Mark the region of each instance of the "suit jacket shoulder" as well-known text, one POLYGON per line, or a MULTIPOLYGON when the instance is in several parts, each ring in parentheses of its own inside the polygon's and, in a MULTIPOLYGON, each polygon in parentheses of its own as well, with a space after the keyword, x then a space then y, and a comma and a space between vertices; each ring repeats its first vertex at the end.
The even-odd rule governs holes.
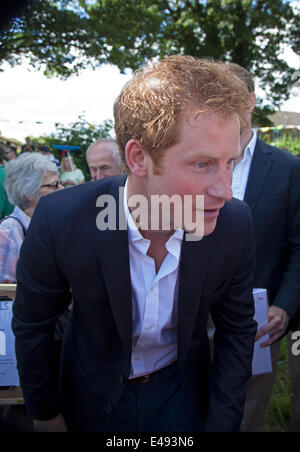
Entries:
POLYGON ((271 154, 273 159, 282 163, 293 166, 298 163, 297 161, 297 157, 285 150, 271 145, 267 143, 266 143, 259 138, 257 138, 256 146, 255 148, 255 152, 262 152, 266 153, 271 154))

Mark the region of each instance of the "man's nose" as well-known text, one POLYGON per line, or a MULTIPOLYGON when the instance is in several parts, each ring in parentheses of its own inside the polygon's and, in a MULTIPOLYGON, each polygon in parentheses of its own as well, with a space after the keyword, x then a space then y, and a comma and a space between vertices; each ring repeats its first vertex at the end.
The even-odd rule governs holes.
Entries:
POLYGON ((103 178, 104 177, 103 173, 101 169, 97 169, 96 172, 95 176, 95 180, 99 180, 103 178))
POLYGON ((232 182, 232 170, 226 169, 224 170, 219 172, 219 173, 216 177, 215 181, 212 184, 207 191, 208 194, 216 198, 222 199, 223 201, 227 201, 231 200, 232 196, 232 190, 231 186, 232 182))

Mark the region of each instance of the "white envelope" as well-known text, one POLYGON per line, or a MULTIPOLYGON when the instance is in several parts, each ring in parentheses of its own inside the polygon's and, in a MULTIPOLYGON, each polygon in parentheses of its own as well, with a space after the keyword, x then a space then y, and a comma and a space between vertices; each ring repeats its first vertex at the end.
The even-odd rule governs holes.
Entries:
POLYGON ((6 301, 0 301, 0 386, 20 386, 19 378, 17 370, 17 366, 15 352, 15 340, 14 335, 11 328, 12 314, 12 308, 13 300, 8 300, 6 301))
MULTIPOLYGON (((269 338, 268 334, 258 340, 255 344, 253 360, 252 365, 252 371, 253 375, 261 374, 265 373, 272 372, 272 366, 270 346, 263 348, 260 347, 260 344, 267 341, 269 338)), ((255 288, 257 289, 253 289, 253 294, 255 306, 255 313, 254 317, 258 324, 258 329, 268 323, 268 303, 267 290, 265 289, 255 288)))

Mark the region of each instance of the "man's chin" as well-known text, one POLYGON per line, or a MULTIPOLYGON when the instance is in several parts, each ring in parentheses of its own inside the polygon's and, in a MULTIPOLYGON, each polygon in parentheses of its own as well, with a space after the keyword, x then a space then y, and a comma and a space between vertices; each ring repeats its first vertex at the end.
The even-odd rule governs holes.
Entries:
POLYGON ((215 229, 217 221, 217 218, 212 220, 206 221, 200 226, 196 227, 192 229, 185 229, 185 233, 195 236, 195 241, 197 237, 201 239, 205 236, 210 235, 215 229))
POLYGON ((217 221, 217 217, 216 219, 208 220, 210 221, 205 221, 204 226, 204 236, 210 235, 215 230, 217 221))

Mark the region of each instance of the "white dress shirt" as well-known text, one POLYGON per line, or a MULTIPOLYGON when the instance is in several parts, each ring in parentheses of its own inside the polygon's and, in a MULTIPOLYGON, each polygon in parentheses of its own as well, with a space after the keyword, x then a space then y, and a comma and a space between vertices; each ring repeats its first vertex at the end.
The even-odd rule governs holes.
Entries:
POLYGON ((183 230, 176 230, 166 243, 167 254, 158 272, 156 272, 154 259, 146 254, 151 242, 142 236, 130 214, 127 203, 127 181, 124 192, 124 205, 128 231, 130 266, 132 293, 132 339, 131 378, 151 373, 172 363, 177 359, 177 313, 178 291, 178 274, 183 234, 183 230))
POLYGON ((235 167, 233 171, 232 184, 233 197, 243 200, 245 195, 246 188, 254 151, 257 139, 257 135, 256 131, 252 128, 252 137, 245 149, 243 158, 235 167))

